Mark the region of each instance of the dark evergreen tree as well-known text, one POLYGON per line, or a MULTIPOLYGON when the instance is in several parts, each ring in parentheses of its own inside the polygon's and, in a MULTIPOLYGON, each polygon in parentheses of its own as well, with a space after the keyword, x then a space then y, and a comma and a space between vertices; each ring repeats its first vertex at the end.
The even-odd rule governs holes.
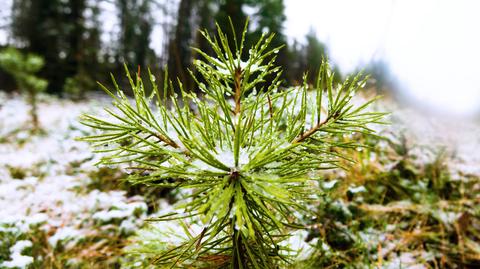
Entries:
POLYGON ((57 0, 14 0, 12 7, 12 35, 19 45, 24 46, 30 51, 43 56, 47 64, 40 74, 49 81, 48 92, 58 92, 63 87, 63 81, 66 76, 63 66, 63 61, 66 55, 64 51, 61 51, 60 44, 60 40, 63 33, 62 24, 59 22, 61 17, 61 1, 57 0))
MULTIPOLYGON (((100 49, 98 24, 93 23, 91 28, 86 26, 85 14, 88 9, 92 10, 90 19, 95 21, 98 14, 98 2, 83 0, 70 0, 66 1, 54 0, 14 0, 12 7, 12 19, 11 32, 17 46, 25 47, 27 51, 41 55, 47 64, 40 74, 49 81, 48 93, 61 93, 66 79, 77 75, 81 69, 88 70, 97 65, 97 55, 100 49)), ((93 71, 85 76, 90 77, 93 71)))
MULTIPOLYGON (((290 84, 297 85, 301 81, 304 74, 308 74, 307 81, 308 83, 313 84, 315 75, 317 74, 323 60, 328 57, 328 51, 326 45, 319 40, 313 30, 310 30, 306 37, 306 43, 302 44, 295 40, 292 45, 288 49, 287 63, 286 67, 290 84)), ((334 73, 333 80, 338 83, 341 79, 341 74, 339 68, 333 65, 332 69, 334 73)))
POLYGON ((150 38, 153 27, 152 23, 153 21, 151 10, 151 0, 144 0, 140 1, 132 0, 117 0, 116 2, 118 9, 120 24, 120 28, 119 49, 117 57, 119 62, 124 62, 130 65, 145 67, 154 63, 154 53, 150 46, 150 38))
MULTIPOLYGON (((168 52, 168 66, 170 77, 179 78, 188 89, 193 86, 191 76, 184 70, 192 68, 193 59, 198 58, 195 51, 191 53, 190 48, 194 46, 211 55, 213 52, 209 46, 196 29, 201 29, 213 34, 215 27, 215 22, 223 26, 226 30, 226 34, 231 37, 228 41, 232 50, 235 50, 235 41, 233 37, 235 34, 237 41, 241 38, 244 28, 239 26, 244 25, 248 17, 254 22, 250 25, 254 25, 246 31, 245 42, 247 46, 253 45, 253 40, 258 40, 263 33, 276 33, 272 41, 272 45, 279 46, 285 43, 286 39, 283 33, 283 24, 285 20, 283 0, 263 0, 259 1, 247 0, 202 0, 198 1, 186 0, 181 0, 179 4, 174 34, 170 40, 168 52), (254 11, 247 14, 248 9, 254 11)), ((287 50, 282 50, 277 56, 277 63, 283 66, 288 64, 287 50)), ((246 54, 241 57, 249 57, 246 54)))
MULTIPOLYGON (((275 33, 275 36, 272 41, 272 45, 280 45, 285 44, 286 39, 283 33, 283 24, 286 18, 284 11, 285 7, 282 0, 261 0, 257 1, 251 0, 221 0, 216 2, 218 5, 218 10, 216 17, 218 24, 223 25, 226 29, 230 24, 231 19, 233 26, 233 30, 226 30, 227 35, 231 36, 236 35, 237 39, 240 39, 244 24, 248 17, 252 22, 246 34, 246 43, 248 47, 263 34, 275 33), (247 9, 252 10, 251 14, 246 13, 247 9)), ((235 47, 233 37, 229 42, 233 50, 235 47)), ((282 58, 281 54, 278 58, 282 58)))
MULTIPOLYGON (((283 33, 286 17, 284 13, 285 8, 283 0, 263 0, 261 1, 248 1, 247 6, 254 7, 255 13, 250 15, 256 24, 256 28, 250 30, 252 31, 247 40, 249 46, 254 45, 253 41, 259 39, 262 34, 275 34, 272 40, 272 46, 277 47, 285 45, 286 47, 280 50, 276 57, 276 63, 287 70, 290 63, 288 59, 288 53, 287 38, 283 33)), ((282 74, 282 79, 288 79, 287 74, 282 74)))
POLYGON ((288 81, 290 85, 301 85, 301 80, 305 71, 306 63, 306 59, 304 51, 305 46, 300 43, 295 39, 292 44, 288 46, 287 53, 288 64, 286 66, 286 73, 288 81))
MULTIPOLYGON (((234 35, 238 38, 242 37, 243 27, 247 19, 247 15, 244 11, 244 8, 248 0, 220 0, 216 2, 220 5, 216 16, 216 20, 218 24, 223 26, 227 35, 231 37, 228 41, 231 49, 234 50, 236 45, 233 36, 234 35), (233 27, 229 27, 230 25, 230 20, 231 20, 233 27)), ((246 34, 246 40, 247 44, 250 42, 249 33, 248 31, 246 34)))
POLYGON ((310 30, 306 37, 305 57, 306 63, 306 68, 309 73, 315 72, 315 70, 318 70, 322 61, 322 57, 325 57, 327 53, 326 46, 321 42, 318 39, 315 32, 312 30, 310 30))

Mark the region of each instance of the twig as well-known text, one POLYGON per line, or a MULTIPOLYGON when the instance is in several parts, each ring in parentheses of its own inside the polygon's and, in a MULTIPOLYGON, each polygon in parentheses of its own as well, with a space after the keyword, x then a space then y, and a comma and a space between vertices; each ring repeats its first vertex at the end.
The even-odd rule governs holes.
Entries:
POLYGON ((241 68, 236 68, 235 71, 234 83, 235 91, 235 97, 234 95, 235 101, 235 107, 234 114, 236 115, 240 113, 241 109, 241 72, 242 72, 241 68))
POLYGON ((177 149, 181 147, 174 141, 162 135, 157 133, 153 133, 153 135, 161 141, 167 144, 168 145, 172 146, 173 148, 177 148, 177 149))
POLYGON ((267 96, 269 107, 270 118, 273 119, 273 108, 270 96, 268 93, 267 96))
POLYGON ((330 114, 324 121, 320 122, 314 126, 310 129, 303 133, 299 136, 295 138, 292 142, 292 144, 299 143, 306 139, 315 133, 332 118, 331 117, 330 114))

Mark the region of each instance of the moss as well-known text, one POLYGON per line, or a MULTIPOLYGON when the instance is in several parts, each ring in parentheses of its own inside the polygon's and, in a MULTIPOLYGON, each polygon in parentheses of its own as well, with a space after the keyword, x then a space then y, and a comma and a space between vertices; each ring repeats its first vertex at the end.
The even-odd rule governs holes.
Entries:
POLYGON ((16 167, 8 165, 6 166, 9 172, 11 177, 14 179, 24 179, 27 175, 26 169, 22 167, 16 167))

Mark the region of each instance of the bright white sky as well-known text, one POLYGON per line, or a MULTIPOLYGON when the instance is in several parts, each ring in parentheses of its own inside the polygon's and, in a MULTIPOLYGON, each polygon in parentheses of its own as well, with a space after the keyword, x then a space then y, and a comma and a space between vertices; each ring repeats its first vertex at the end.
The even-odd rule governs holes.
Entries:
POLYGON ((311 27, 315 29, 320 40, 326 43, 330 51, 331 59, 340 66, 343 72, 351 71, 362 63, 366 63, 373 58, 384 58, 389 64, 392 72, 402 84, 403 88, 411 94, 413 100, 427 106, 433 106, 446 112, 469 113, 480 110, 480 29, 480 1, 455 0, 415 0, 343 0, 329 1, 285 0, 288 21, 286 25, 286 32, 288 36, 301 39, 311 27))
MULTIPOLYGON (((402 84, 403 90, 408 92, 414 101, 426 106, 433 106, 446 112, 469 113, 480 110, 480 29, 480 1, 458 0, 309 0, 285 0, 287 20, 285 27, 287 37, 302 40, 310 29, 315 29, 319 39, 327 44, 331 60, 338 64, 344 74, 375 58, 382 58, 388 62, 393 73, 402 84)), ((114 28, 113 16, 102 16, 102 22, 105 28, 114 28)), ((161 47, 161 37, 155 29, 152 39, 154 49, 161 47)), ((10 6, 12 0, 0 0, 3 7, 10 6)), ((0 30, 0 42, 5 43, 5 33, 0 30)), ((103 9, 115 11, 108 4, 103 9)))

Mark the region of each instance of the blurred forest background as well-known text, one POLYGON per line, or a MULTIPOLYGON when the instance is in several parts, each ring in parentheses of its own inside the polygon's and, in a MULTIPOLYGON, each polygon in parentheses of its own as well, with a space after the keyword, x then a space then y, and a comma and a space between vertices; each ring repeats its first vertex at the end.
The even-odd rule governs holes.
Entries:
MULTIPOLYGON (((183 230, 177 223, 145 221, 174 210, 175 202, 185 200, 181 192, 163 188, 132 184, 125 180, 131 173, 117 166, 97 166, 101 154, 93 154, 89 145, 77 138, 94 134, 89 126, 78 123, 81 113, 100 114, 108 99, 101 95, 97 81, 111 89, 110 72, 123 89, 128 89, 124 63, 132 73, 140 69, 145 81, 149 81, 147 67, 151 70, 160 86, 166 69, 170 78, 179 80, 187 90, 197 90, 188 70, 195 74, 193 63, 199 56, 192 47, 213 53, 198 29, 204 29, 214 37, 217 22, 230 36, 242 33, 247 17, 246 47, 251 46, 264 33, 276 33, 271 46, 283 46, 275 61, 281 68, 285 88, 302 83, 305 72, 311 84, 324 57, 335 56, 338 45, 313 29, 300 39, 287 31, 287 17, 298 21, 304 15, 309 23, 315 21, 301 12, 289 14, 294 9, 286 0, 0 0, 0 268, 138 268, 157 258, 134 254, 136 243, 146 241, 137 235, 150 233, 148 222, 159 229, 183 230)), ((320 191, 312 200, 312 214, 303 215, 300 225, 305 228, 289 238, 286 244, 299 254, 290 268, 426 268, 480 268, 480 108, 476 102, 480 75, 477 66, 480 59, 475 38, 478 27, 476 9, 469 5, 450 2, 435 12, 433 2, 440 3, 444 1, 412 1, 402 6, 393 0, 368 15, 359 10, 367 1, 352 1, 349 12, 361 15, 354 18, 328 10, 305 5, 331 24, 323 28, 337 30, 331 25, 338 24, 359 33, 343 43, 349 51, 362 52, 358 36, 375 41, 375 35, 362 32, 374 27, 359 24, 368 18, 380 27, 376 49, 396 45, 390 54, 380 54, 358 64, 371 76, 364 94, 351 102, 362 102, 378 92, 397 99, 383 98, 372 106, 372 111, 391 112, 388 117, 389 125, 372 126, 378 135, 366 135, 361 132, 338 133, 338 142, 352 145, 350 150, 327 148, 330 153, 341 156, 340 165, 349 169, 326 170, 314 178, 320 191), (473 118, 455 115, 451 108, 476 113, 473 118), (429 113, 428 100, 441 101, 433 113, 429 113), (387 21, 392 21, 391 32, 387 31, 387 21), (463 31, 467 37, 450 34, 463 31), (404 107, 402 99, 414 105, 404 107), (415 98, 413 92, 422 93, 415 98)), ((341 61, 333 62, 337 81, 349 76, 341 61)), ((332 1, 342 13, 345 2, 332 1)), ((109 141, 105 153, 119 141, 109 141)), ((295 7, 302 7, 300 0, 295 0, 295 7)), ((381 5, 379 1, 370 3, 372 7, 381 5)), ((325 2, 310 1, 311 6, 325 2)))
MULTIPOLYGON (((8 33, 5 44, 1 44, 1 48, 12 46, 42 56, 46 64, 38 75, 48 81, 47 93, 78 98, 84 96, 87 91, 98 90, 96 81, 105 82, 110 72, 121 78, 124 62, 134 71, 139 65, 143 70, 148 67, 159 77, 167 66, 171 78, 178 78, 188 89, 194 87, 190 76, 186 70, 192 68, 192 62, 198 56, 190 49, 194 47, 209 52, 208 46, 197 29, 205 29, 213 34, 216 22, 230 34, 229 17, 233 23, 235 34, 239 37, 247 17, 250 21, 246 38, 248 45, 264 33, 275 33, 274 46, 286 45, 278 55, 277 64, 283 67, 286 85, 297 85, 301 80, 304 73, 316 74, 323 55, 328 57, 328 50, 311 29, 303 42, 295 41, 287 42, 283 26, 286 19, 284 0, 198 0, 105 0, 101 1, 81 0, 14 0, 11 6, 11 12, 4 11, 0 14, 2 30, 8 33), (151 41, 154 34, 160 35, 161 47, 154 50, 151 41), (110 30, 103 26, 117 22, 110 30)), ((386 65, 381 62, 374 62, 367 69, 376 79, 377 88, 389 86, 386 65)), ((0 83, 2 90, 11 91, 15 89, 15 82, 5 71, 0 71, 0 83)), ((338 78, 342 77, 337 67, 338 78)))

